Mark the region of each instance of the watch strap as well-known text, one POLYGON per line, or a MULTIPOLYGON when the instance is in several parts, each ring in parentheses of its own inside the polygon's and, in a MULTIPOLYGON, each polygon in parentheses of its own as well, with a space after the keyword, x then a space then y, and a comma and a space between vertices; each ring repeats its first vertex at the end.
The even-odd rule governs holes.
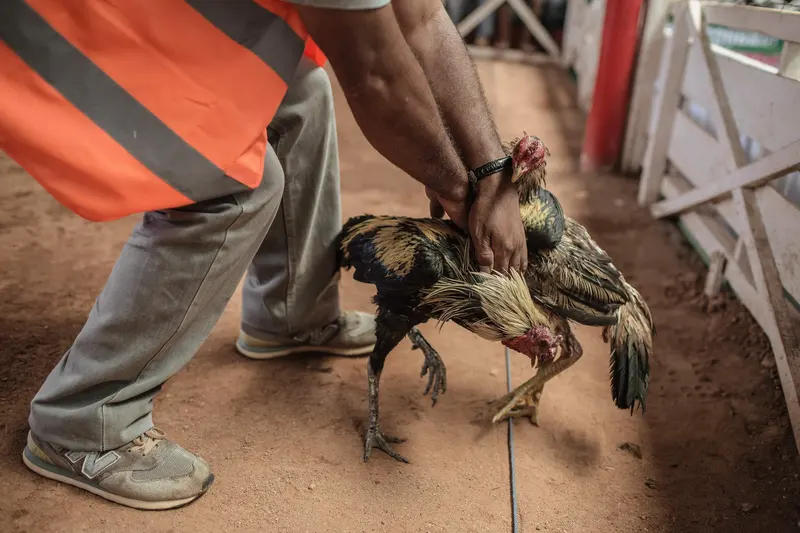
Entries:
POLYGON ((511 167, 513 163, 513 160, 511 156, 505 156, 505 157, 491 161, 487 163, 469 171, 467 176, 472 187, 475 188, 478 182, 484 178, 511 167))

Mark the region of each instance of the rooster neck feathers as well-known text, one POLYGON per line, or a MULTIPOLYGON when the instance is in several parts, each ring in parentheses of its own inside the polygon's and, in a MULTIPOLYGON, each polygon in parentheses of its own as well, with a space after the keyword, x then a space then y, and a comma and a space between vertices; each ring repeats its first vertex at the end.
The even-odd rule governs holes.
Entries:
MULTIPOLYGON (((551 326, 547 313, 534 302, 523 277, 514 270, 507 275, 485 274, 464 267, 471 265, 466 262, 460 265, 451 265, 455 276, 441 279, 431 287, 422 291, 419 308, 424 308, 439 320, 440 324, 452 320, 485 339, 494 341, 508 340, 525 335, 533 328, 539 326, 551 326)), ((463 256, 467 257, 467 250, 463 256)))

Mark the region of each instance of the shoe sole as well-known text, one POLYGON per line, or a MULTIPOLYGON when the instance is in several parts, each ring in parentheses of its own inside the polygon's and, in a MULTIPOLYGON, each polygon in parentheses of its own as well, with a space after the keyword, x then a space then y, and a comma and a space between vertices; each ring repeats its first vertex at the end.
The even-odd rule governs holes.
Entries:
POLYGON ((214 481, 213 473, 206 482, 201 493, 191 497, 176 500, 154 501, 141 501, 111 493, 106 491, 96 484, 51 464, 46 463, 40 459, 26 446, 22 455, 24 464, 32 471, 46 478, 64 483, 89 492, 110 501, 129 507, 141 510, 165 510, 178 508, 189 504, 201 497, 208 489, 214 481))
POLYGON ((374 349, 374 345, 356 348, 335 348, 315 346, 304 346, 290 347, 283 349, 259 348, 254 348, 238 340, 235 344, 236 350, 242 355, 251 359, 260 360, 266 360, 301 353, 318 353, 337 356, 353 357, 367 355, 371 353, 374 349))

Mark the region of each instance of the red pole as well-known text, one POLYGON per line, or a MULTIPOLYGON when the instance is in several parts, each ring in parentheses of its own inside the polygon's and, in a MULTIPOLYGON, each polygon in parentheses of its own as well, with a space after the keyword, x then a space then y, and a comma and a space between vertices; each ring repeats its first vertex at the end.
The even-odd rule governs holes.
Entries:
POLYGON ((581 158, 581 170, 592 172, 615 165, 620 155, 627 116, 631 80, 635 64, 639 32, 639 16, 644 0, 607 0, 597 73, 591 107, 587 120, 581 158))

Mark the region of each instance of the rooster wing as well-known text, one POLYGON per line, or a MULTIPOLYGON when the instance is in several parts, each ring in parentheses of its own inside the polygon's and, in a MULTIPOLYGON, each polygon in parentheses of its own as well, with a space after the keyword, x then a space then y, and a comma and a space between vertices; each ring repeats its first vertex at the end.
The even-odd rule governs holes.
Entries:
POLYGON ((617 320, 616 310, 627 302, 629 298, 622 275, 613 264, 612 259, 593 240, 584 227, 564 214, 558 200, 547 190, 541 188, 534 201, 521 207, 521 213, 528 237, 529 266, 526 275, 532 297, 554 313, 585 325, 602 326, 614 324, 617 320))

